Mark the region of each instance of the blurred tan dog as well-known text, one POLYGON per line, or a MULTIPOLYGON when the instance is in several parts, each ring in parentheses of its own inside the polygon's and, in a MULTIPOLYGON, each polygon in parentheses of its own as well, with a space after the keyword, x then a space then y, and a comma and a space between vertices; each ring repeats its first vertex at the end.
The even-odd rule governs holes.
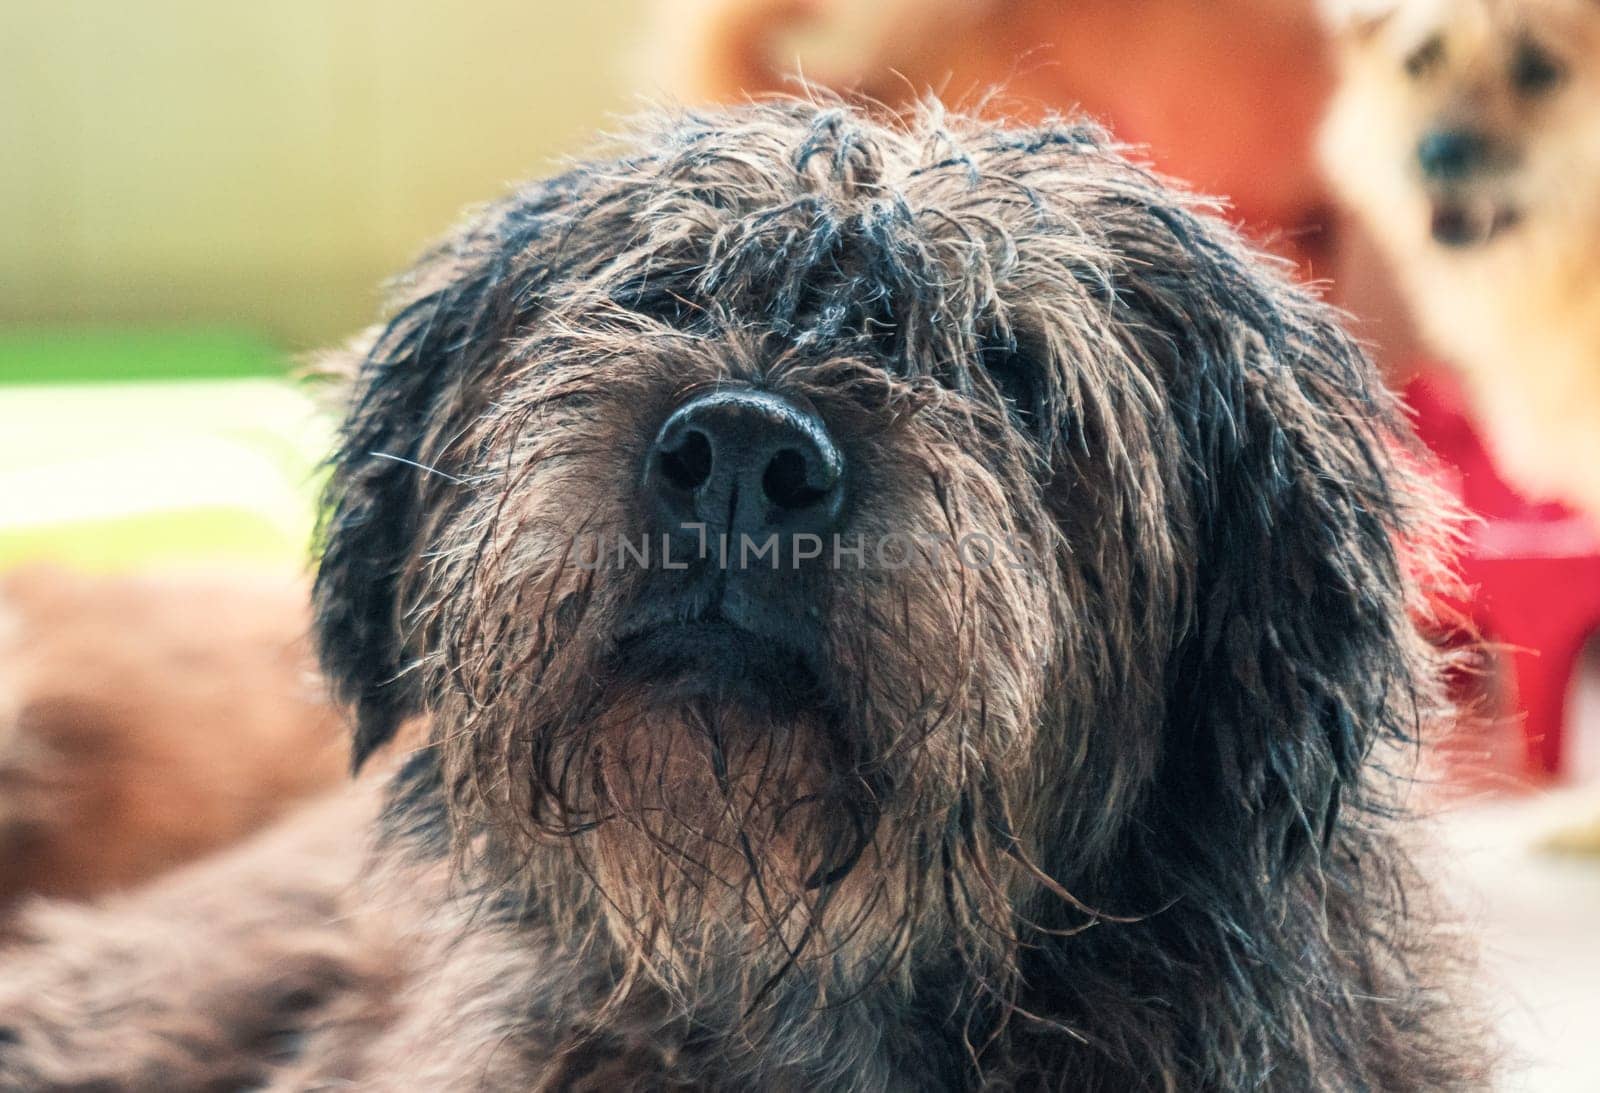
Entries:
POLYGON ((1600 0, 1323 0, 1340 45, 1341 82, 1322 133, 1321 158, 1339 193, 1370 223, 1405 285, 1426 336, 1464 373, 1502 468, 1527 493, 1571 501, 1600 517, 1600 0))
POLYGON ((338 716, 326 700, 306 642, 309 621, 303 582, 262 576, 93 576, 34 566, 0 575, 0 918, 12 901, 29 892, 80 898, 130 884, 229 843, 275 818, 303 796, 338 780, 344 768, 338 716))

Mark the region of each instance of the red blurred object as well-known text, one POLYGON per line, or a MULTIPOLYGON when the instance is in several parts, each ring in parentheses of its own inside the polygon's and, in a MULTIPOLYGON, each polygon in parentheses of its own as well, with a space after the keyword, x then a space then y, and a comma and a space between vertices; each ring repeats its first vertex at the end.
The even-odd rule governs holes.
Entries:
POLYGON ((1524 717, 1525 769, 1532 778, 1545 779, 1562 774, 1564 732, 1568 692, 1585 643, 1600 627, 1600 530, 1590 518, 1562 504, 1531 501, 1500 478, 1481 437, 1468 414, 1465 397, 1455 377, 1440 368, 1422 368, 1403 390, 1420 437, 1446 464, 1447 485, 1479 520, 1471 524, 1460 567, 1472 597, 1467 609, 1481 636, 1502 647, 1500 662, 1509 672, 1513 700, 1524 717))

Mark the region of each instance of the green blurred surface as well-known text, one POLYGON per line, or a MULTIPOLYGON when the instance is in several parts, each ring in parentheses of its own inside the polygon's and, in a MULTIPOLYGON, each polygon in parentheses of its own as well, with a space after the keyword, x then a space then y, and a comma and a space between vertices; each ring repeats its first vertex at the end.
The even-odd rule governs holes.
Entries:
POLYGON ((114 333, 99 331, 0 333, 0 566, 46 559, 101 570, 165 563, 244 562, 302 566, 308 557, 321 455, 328 449, 329 425, 308 396, 286 377, 286 361, 271 346, 245 335, 212 331, 114 333))
POLYGON ((89 328, 76 330, 0 330, 0 384, 72 383, 116 381, 281 376, 288 370, 283 354, 267 342, 239 332, 224 330, 126 330, 89 328))

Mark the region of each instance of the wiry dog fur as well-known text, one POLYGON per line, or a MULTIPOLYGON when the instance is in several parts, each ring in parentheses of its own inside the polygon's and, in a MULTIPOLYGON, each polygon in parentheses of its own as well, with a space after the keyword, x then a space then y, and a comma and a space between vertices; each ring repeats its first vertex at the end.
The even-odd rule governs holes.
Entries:
POLYGON ((1368 222, 1393 263, 1426 336, 1462 372, 1495 454, 1510 479, 1531 495, 1569 501, 1600 517, 1600 122, 1600 4, 1592 0, 1323 0, 1338 31, 1341 81, 1323 132, 1323 161, 1340 195, 1368 222), (1444 177, 1425 177, 1418 151, 1431 133, 1469 133, 1479 142, 1480 152, 1444 177))
MULTIPOLYGON (((162 1035, 190 985, 135 959, 106 972, 127 995, 110 1020, 79 997, 111 989, 83 969, 82 924, 36 915, 44 946, 18 956, 28 992, 0 968, 0 1071, 15 1089, 155 1072, 169 1089, 197 1086, 226 1044, 236 1069, 284 1089, 348 1080, 361 1089, 1463 1089, 1485 1082, 1490 1056, 1458 993, 1460 967, 1397 837, 1389 757, 1442 716, 1441 661, 1407 613, 1436 574, 1440 514, 1413 476, 1385 393, 1328 311, 1266 267, 1206 210, 1126 161, 1095 128, 1068 121, 1012 130, 926 112, 891 129, 834 104, 785 102, 649 121, 617 152, 487 207, 402 283, 391 320, 361 342, 316 595, 325 667, 359 712, 358 763, 414 716, 430 735, 391 781, 369 868, 331 943, 316 899, 285 899, 246 957, 198 961, 211 998, 227 964, 267 1002, 218 1011, 227 1028, 162 1035), (720 690, 639 674, 622 639, 641 603, 702 604, 729 579, 702 566, 593 569, 571 563, 575 536, 648 531, 638 485, 647 447, 666 416, 694 392, 745 387, 777 391, 825 419, 850 468, 848 530, 1012 533, 1031 545, 1028 565, 821 566, 747 575, 790 612, 785 647, 805 669, 720 690), (273 964, 303 973, 331 954, 321 980, 286 1005, 273 964), (52 996, 49 972, 77 945, 74 971, 52 996)), ((211 909, 206 950, 257 898, 245 885, 211 909)))

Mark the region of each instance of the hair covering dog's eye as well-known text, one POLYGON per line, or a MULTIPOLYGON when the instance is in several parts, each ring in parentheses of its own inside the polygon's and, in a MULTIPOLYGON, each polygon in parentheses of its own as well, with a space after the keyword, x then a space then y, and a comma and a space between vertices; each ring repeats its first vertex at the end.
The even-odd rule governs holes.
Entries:
POLYGON ((1012 349, 992 349, 983 354, 984 368, 995 387, 1006 402, 1008 411, 1017 425, 1025 431, 1033 432, 1038 428, 1041 400, 1038 376, 1034 365, 1024 356, 1012 349))

